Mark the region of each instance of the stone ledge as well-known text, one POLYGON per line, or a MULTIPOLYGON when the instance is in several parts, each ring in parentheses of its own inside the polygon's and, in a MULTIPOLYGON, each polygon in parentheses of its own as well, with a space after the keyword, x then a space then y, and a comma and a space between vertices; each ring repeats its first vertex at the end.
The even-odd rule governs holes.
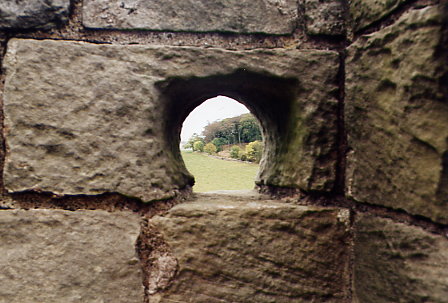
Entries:
POLYGON ((234 199, 228 196, 214 197, 200 196, 196 202, 185 203, 174 207, 165 215, 152 218, 149 223, 158 230, 172 250, 171 256, 177 259, 178 265, 177 274, 169 286, 152 294, 151 298, 158 302, 224 302, 259 303, 276 302, 280 303, 301 302, 346 302, 346 291, 348 283, 348 272, 349 250, 348 245, 349 213, 346 209, 323 208, 299 206, 266 200, 234 199))

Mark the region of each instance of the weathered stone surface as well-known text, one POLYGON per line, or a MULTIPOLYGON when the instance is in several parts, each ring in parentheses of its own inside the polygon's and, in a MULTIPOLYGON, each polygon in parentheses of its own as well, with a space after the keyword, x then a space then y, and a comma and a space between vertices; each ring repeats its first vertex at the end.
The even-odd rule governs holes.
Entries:
POLYGON ((98 45, 79 42, 55 41, 13 40, 9 42, 4 65, 6 72, 4 103, 7 151, 4 181, 8 191, 40 190, 63 194, 96 194, 106 192, 116 192, 141 198, 145 201, 173 197, 176 191, 192 183, 191 177, 185 169, 178 148, 181 125, 191 110, 208 98, 221 94, 233 96, 248 105, 260 119, 264 129, 267 146, 258 182, 265 185, 298 187, 307 190, 331 190, 334 182, 337 101, 334 96, 337 89, 338 55, 331 51, 268 50, 234 51, 185 47, 98 45))
POLYGON ((369 303, 403 302, 412 303, 422 302, 443 303, 448 302, 448 240, 442 236, 431 234, 417 227, 396 223, 389 219, 378 218, 368 215, 360 215, 355 222, 354 294, 356 302, 369 303))
POLYGON ((85 0, 83 10, 83 25, 92 28, 107 28, 138 29, 207 32, 213 31, 252 33, 287 34, 294 32, 297 22, 298 7, 296 0, 281 0, 277 1, 263 0, 242 1, 238 0, 177 0, 173 1, 161 0, 148 1, 144 0, 85 0))
POLYGON ((350 13, 353 21, 353 27, 355 31, 360 30, 383 18, 389 14, 407 0, 349 0, 350 9, 350 13))
POLYGON ((13 0, 2 0, 0 7, 0 28, 46 28, 53 27, 67 20, 69 12, 70 0, 19 0, 21 1, 13 0))
POLYGON ((58 210, 1 210, 0 218, 0 303, 43 302, 47 303, 74 302, 142 302, 144 294, 141 273, 141 267, 135 251, 135 244, 139 231, 140 223, 139 216, 131 213, 108 213, 104 211, 78 211, 74 212, 58 210))
POLYGON ((317 0, 304 0, 305 6, 306 29, 309 34, 318 35, 344 35, 346 31, 345 23, 346 19, 346 11, 343 0, 329 0, 325 1, 317 0))
POLYGON ((300 302, 345 302, 348 279, 348 241, 349 211, 341 209, 308 207, 264 200, 258 201, 234 201, 227 196, 214 198, 199 197, 198 201, 179 205, 170 210, 166 215, 153 218, 149 221, 162 235, 172 251, 172 257, 177 258, 178 268, 177 274, 166 289, 159 289, 151 294, 151 302, 237 302, 252 303, 275 302, 279 303, 300 302))
POLYGON ((400 18, 397 23, 378 32, 361 38, 348 49, 346 114, 349 143, 352 151, 349 155, 347 179, 348 193, 356 200, 405 210, 413 214, 422 215, 443 223, 448 223, 448 91, 447 86, 448 64, 447 53, 444 49, 442 20, 448 16, 440 5, 411 11, 400 18))

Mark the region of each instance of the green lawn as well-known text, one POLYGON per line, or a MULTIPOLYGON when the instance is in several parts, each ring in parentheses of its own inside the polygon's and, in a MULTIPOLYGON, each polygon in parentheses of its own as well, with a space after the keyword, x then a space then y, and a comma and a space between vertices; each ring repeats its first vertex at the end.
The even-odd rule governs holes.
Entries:
POLYGON ((253 189, 255 185, 254 180, 259 168, 258 164, 247 163, 217 159, 203 154, 196 153, 189 151, 182 151, 182 155, 187 168, 190 173, 194 175, 196 182, 193 188, 194 192, 203 192, 219 190, 236 190, 253 189))

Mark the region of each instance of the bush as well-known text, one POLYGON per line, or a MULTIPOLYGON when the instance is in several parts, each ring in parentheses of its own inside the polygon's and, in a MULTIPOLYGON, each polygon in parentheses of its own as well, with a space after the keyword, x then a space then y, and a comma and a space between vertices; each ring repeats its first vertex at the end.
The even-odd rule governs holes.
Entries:
POLYGON ((246 145, 246 156, 248 161, 253 162, 259 163, 261 159, 263 150, 263 143, 259 141, 255 141, 246 145))
POLYGON ((246 161, 247 159, 247 155, 244 153, 242 153, 239 158, 241 161, 246 161))
POLYGON ((217 151, 217 147, 212 143, 207 143, 204 148, 204 151, 209 154, 212 155, 210 154, 215 154, 217 151))
POLYGON ((184 149, 192 149, 194 152, 194 144, 196 141, 200 141, 204 142, 204 139, 200 136, 198 134, 194 133, 183 146, 184 149))
POLYGON ((234 159, 239 159, 240 157, 240 151, 241 151, 240 147, 235 145, 236 146, 232 146, 230 150, 230 157, 234 159))
POLYGON ((216 146, 217 150, 217 152, 223 151, 222 150, 222 146, 228 143, 227 142, 224 138, 215 138, 210 142, 212 143, 216 146))
POLYGON ((204 143, 201 141, 196 141, 195 143, 194 141, 193 147, 193 151, 197 151, 202 152, 204 151, 204 143))

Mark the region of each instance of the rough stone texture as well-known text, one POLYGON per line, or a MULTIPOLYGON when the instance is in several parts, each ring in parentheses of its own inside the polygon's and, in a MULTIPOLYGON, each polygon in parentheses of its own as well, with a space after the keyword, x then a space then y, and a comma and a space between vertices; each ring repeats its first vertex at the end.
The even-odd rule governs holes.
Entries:
POLYGON ((346 31, 345 23, 346 17, 346 12, 344 4, 344 0, 328 0, 324 1, 320 0, 304 0, 305 6, 305 13, 307 33, 314 35, 344 35, 346 31))
POLYGON ((288 34, 293 32, 297 23, 298 6, 296 0, 253 0, 249 1, 231 0, 176 0, 172 1, 162 0, 155 0, 151 1, 141 0, 85 0, 83 10, 83 23, 85 27, 96 28, 143 29, 156 30, 187 31, 201 32, 218 31, 228 32, 251 33, 288 34))
POLYGON ((108 213, 104 211, 78 211, 74 212, 58 210, 1 210, 0 218, 0 303, 32 303, 43 302, 47 303, 74 302, 112 302, 116 303, 143 302, 144 295, 140 263, 136 256, 135 243, 139 233, 140 221, 139 216, 131 213, 108 213))
POLYGON ((335 150, 337 101, 335 97, 338 67, 338 54, 331 51, 268 50, 234 51, 185 47, 98 45, 79 42, 55 41, 13 40, 9 42, 4 65, 6 72, 4 103, 7 151, 4 179, 6 188, 10 191, 36 190, 65 194, 93 194, 105 192, 116 192, 141 198, 145 201, 173 197, 176 191, 192 183, 191 177, 186 171, 178 149, 179 136, 182 123, 192 109, 208 98, 221 94, 232 96, 247 104, 261 120, 265 133, 267 147, 258 182, 266 185, 298 187, 307 190, 331 190, 334 182, 336 154, 335 150))
POLYGON ((353 24, 352 24, 355 31, 358 31, 385 17, 407 0, 349 0, 350 6, 350 13, 352 18, 353 24))
POLYGON ((33 28, 50 28, 67 21, 69 12, 70 0, 2 0, 0 7, 0 28, 22 28, 26 29, 33 28))
POLYGON ((370 303, 382 302, 387 303, 403 302, 412 303, 428 302, 435 303, 448 303, 448 240, 442 236, 431 234, 417 227, 410 226, 400 223, 396 223, 389 219, 378 218, 368 215, 361 215, 356 219, 355 228, 354 290, 355 302, 370 303))
POLYGON ((440 23, 448 17, 447 10, 443 11, 442 6, 436 6, 408 12, 399 19, 397 23, 378 32, 361 38, 348 48, 346 113, 349 144, 352 150, 348 160, 349 167, 347 177, 348 193, 358 201, 404 209, 412 214, 422 215, 443 223, 448 223, 448 60, 443 37, 446 33, 440 23))
POLYGON ((308 207, 270 201, 233 201, 228 197, 216 197, 213 199, 201 197, 197 201, 176 206, 165 215, 153 218, 149 221, 161 234, 172 251, 172 256, 177 259, 178 267, 177 275, 167 288, 152 294, 150 302, 234 302, 255 303, 274 302, 279 303, 302 302, 346 302, 346 294, 348 278, 348 245, 349 211, 341 209, 308 207))

